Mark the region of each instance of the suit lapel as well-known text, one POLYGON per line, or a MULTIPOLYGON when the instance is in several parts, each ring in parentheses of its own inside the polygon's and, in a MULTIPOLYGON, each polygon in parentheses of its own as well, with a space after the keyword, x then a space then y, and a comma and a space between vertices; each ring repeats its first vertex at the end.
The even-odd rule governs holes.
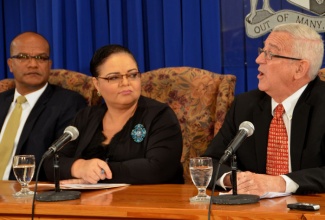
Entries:
POLYGON ((14 91, 16 90, 12 89, 9 94, 6 95, 3 99, 3 101, 1 101, 2 105, 1 103, 0 114, 0 123, 1 127, 2 127, 8 112, 11 104, 13 100, 14 96, 14 91))
POLYGON ((291 128, 290 151, 292 171, 295 171, 300 169, 302 151, 305 143, 304 141, 307 133, 309 116, 311 110, 311 106, 308 103, 308 98, 310 95, 312 89, 317 80, 317 76, 316 79, 310 82, 309 84, 299 99, 294 109, 293 114, 293 119, 291 123, 291 128))
POLYGON ((255 127, 254 135, 255 139, 256 153, 257 164, 258 166, 257 168, 259 173, 265 173, 266 171, 266 162, 267 146, 268 138, 269 126, 271 119, 272 121, 271 108, 271 101, 270 97, 266 95, 258 104, 254 111, 253 118, 253 123, 255 127))
POLYGON ((24 127, 17 147, 16 154, 20 154, 19 153, 22 147, 28 138, 39 116, 43 111, 47 102, 48 102, 51 97, 53 93, 53 87, 49 84, 43 93, 39 98, 29 115, 26 122, 24 127))
POLYGON ((299 170, 300 159, 302 154, 304 143, 305 138, 308 126, 308 117, 310 110, 310 106, 309 106, 305 103, 304 103, 297 106, 296 106, 293 114, 293 118, 296 118, 296 120, 292 120, 291 127, 291 136, 290 151, 291 159, 292 171, 299 170))

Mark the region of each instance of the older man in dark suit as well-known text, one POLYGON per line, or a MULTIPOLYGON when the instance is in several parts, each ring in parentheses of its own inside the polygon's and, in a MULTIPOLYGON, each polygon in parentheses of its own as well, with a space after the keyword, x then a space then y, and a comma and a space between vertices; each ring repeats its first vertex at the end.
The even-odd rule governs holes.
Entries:
MULTIPOLYGON (((35 155, 36 161, 36 166, 38 166, 43 154, 50 146, 63 132, 78 110, 86 106, 86 101, 80 94, 48 83, 49 74, 52 62, 49 57, 50 51, 50 47, 48 41, 42 36, 33 32, 25 32, 15 37, 10 46, 10 57, 7 61, 10 70, 14 76, 16 88, 0 93, 0 126, 1 130, 0 137, 0 155, 1 153, 0 180, 15 179, 11 168, 12 164, 12 159, 14 155, 29 154, 35 155), (13 144, 6 140, 6 128, 11 124, 10 117, 17 103, 17 97, 23 96, 25 102, 21 104, 22 110, 20 114, 20 121, 17 126, 16 133, 13 144)), ((46 177, 42 168, 39 179, 44 181, 46 177)))
MULTIPOLYGON (((259 55, 256 60, 259 65, 258 71, 259 89, 242 94, 236 97, 221 129, 209 146, 204 155, 213 157, 215 166, 217 165, 227 146, 237 133, 240 124, 244 121, 251 121, 255 127, 255 133, 246 139, 236 152, 238 169, 243 172, 238 173, 237 178, 238 194, 251 194, 262 195, 267 192, 285 192, 301 194, 325 192, 325 83, 318 78, 317 74, 323 60, 324 48, 321 36, 314 30, 303 24, 284 24, 274 28, 264 43, 264 48, 259 50, 259 55), (275 119, 277 106, 281 106, 285 113, 276 120, 282 121, 283 129, 278 128, 273 129, 273 115, 275 119), (284 137, 280 134, 284 132, 284 137)), ((217 184, 225 189, 231 188, 229 160, 221 166, 217 180, 217 184)))

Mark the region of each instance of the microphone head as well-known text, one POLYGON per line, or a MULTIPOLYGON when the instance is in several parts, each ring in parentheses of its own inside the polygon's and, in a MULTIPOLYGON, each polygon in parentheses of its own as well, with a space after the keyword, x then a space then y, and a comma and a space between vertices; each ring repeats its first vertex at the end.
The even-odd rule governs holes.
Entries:
POLYGON ((64 131, 64 133, 68 133, 71 137, 71 141, 75 140, 79 136, 79 132, 77 128, 73 126, 68 126, 64 131))
POLYGON ((254 132, 255 129, 253 124, 252 123, 248 121, 245 121, 241 123, 239 127, 239 130, 243 130, 242 129, 246 130, 247 134, 247 137, 251 136, 254 132))

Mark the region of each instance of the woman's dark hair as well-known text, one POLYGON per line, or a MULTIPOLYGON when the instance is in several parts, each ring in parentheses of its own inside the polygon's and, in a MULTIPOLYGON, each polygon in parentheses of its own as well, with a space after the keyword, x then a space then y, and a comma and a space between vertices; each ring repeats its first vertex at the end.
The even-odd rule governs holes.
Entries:
POLYGON ((121 53, 126 53, 130 55, 134 60, 136 63, 137 65, 137 63, 133 55, 128 48, 124 47, 120 45, 113 44, 111 45, 107 45, 100 48, 96 51, 95 52, 90 62, 90 71, 93 77, 97 77, 99 74, 97 70, 97 69, 100 65, 104 63, 104 61, 112 55, 114 54, 121 53))

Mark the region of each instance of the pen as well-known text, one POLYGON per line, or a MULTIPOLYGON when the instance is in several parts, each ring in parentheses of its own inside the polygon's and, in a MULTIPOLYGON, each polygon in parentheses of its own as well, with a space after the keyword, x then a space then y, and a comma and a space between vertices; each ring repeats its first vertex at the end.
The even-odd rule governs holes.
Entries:
MULTIPOLYGON (((101 169, 101 174, 104 174, 105 172, 105 170, 103 169, 101 169)), ((105 160, 106 164, 107 163, 109 159, 107 157, 105 160)))

